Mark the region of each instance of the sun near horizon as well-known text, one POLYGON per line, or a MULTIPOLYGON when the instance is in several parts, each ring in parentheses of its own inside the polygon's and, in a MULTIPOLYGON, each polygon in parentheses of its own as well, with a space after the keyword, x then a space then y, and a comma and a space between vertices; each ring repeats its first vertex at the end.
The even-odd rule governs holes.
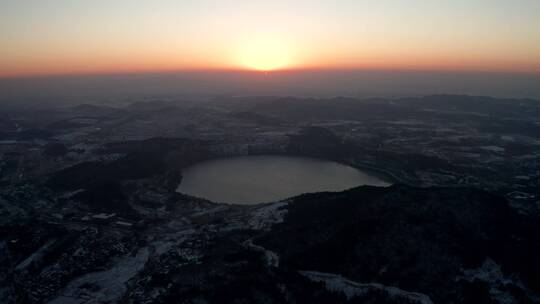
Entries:
POLYGON ((291 43, 286 43, 277 39, 261 37, 255 37, 244 42, 240 43, 235 52, 235 61, 239 68, 250 70, 269 72, 275 70, 291 68, 295 66, 294 50, 291 43))

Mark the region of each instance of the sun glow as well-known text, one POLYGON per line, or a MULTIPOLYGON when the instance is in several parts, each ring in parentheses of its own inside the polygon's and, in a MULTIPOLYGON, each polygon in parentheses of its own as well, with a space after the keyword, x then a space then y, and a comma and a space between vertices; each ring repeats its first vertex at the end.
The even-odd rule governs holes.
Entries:
POLYGON ((243 44, 242 45, 237 53, 237 61, 239 65, 245 68, 262 71, 268 71, 286 68, 291 66, 293 63, 293 52, 290 44, 270 39, 256 39, 243 44))

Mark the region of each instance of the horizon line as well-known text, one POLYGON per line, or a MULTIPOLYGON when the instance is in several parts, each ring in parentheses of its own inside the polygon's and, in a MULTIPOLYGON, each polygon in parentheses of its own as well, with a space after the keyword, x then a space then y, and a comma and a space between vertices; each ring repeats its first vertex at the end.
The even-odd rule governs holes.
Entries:
POLYGON ((389 68, 381 67, 377 68, 371 67, 308 67, 306 68, 285 68, 269 70, 260 70, 244 68, 189 68, 167 69, 118 70, 75 71, 71 72, 35 73, 28 73, 0 75, 0 80, 23 80, 72 77, 127 76, 159 74, 200 73, 234 73, 257 74, 264 74, 269 75, 283 73, 322 72, 371 72, 420 73, 439 73, 468 74, 517 75, 523 75, 540 76, 540 70, 536 71, 520 70, 503 70, 481 69, 462 69, 440 68, 389 68))

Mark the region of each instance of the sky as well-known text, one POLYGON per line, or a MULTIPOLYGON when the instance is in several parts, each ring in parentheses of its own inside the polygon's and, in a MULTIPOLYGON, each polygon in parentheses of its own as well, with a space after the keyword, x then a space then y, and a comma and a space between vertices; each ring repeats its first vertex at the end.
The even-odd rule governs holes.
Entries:
POLYGON ((384 0, 374 1, 352 0, 267 0, 145 0, 0 0, 0 77, 14 77, 40 75, 222 69, 229 70, 307 70, 311 69, 346 70, 391 70, 478 71, 504 73, 540 73, 540 0, 384 0))

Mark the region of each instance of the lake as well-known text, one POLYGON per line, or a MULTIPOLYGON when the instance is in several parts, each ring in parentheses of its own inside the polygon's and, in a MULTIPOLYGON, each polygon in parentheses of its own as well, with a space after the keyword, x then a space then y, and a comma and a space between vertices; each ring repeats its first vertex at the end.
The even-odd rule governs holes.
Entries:
POLYGON ((276 201, 305 193, 329 191, 340 191, 362 185, 386 186, 390 184, 374 176, 349 166, 326 160, 302 157, 278 156, 244 156, 240 157, 224 158, 202 162, 189 167, 182 171, 183 179, 176 192, 178 192, 210 200, 216 202, 240 204, 253 204, 276 201))

